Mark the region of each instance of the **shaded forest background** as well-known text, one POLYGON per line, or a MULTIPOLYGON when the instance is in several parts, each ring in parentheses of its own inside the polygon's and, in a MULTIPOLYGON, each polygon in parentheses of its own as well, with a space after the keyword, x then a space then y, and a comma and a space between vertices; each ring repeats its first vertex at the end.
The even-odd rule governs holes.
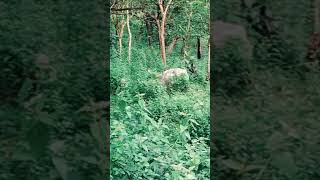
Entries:
POLYGON ((249 65, 239 54, 243 53, 243 49, 239 49, 243 44, 239 41, 230 42, 224 49, 215 47, 212 54, 212 78, 215 86, 211 92, 212 106, 211 110, 213 121, 211 125, 212 139, 211 168, 211 175, 217 179, 319 179, 319 140, 318 130, 320 125, 319 116, 320 112, 317 107, 320 101, 319 86, 319 1, 297 1, 293 0, 273 1, 250 1, 229 0, 213 2, 211 14, 214 20, 220 20, 244 25, 254 50, 252 59, 249 65))
POLYGON ((108 87, 107 75, 108 65, 106 59, 108 55, 108 42, 107 9, 105 1, 69 1, 63 0, 55 1, 22 0, 24 1, 0 1, 0 65, 1 71, 0 80, 1 84, 0 91, 1 102, 0 115, 0 144, 0 179, 7 180, 24 179, 28 180, 49 179, 75 179, 79 180, 98 179, 103 179, 106 174, 106 127, 108 87))

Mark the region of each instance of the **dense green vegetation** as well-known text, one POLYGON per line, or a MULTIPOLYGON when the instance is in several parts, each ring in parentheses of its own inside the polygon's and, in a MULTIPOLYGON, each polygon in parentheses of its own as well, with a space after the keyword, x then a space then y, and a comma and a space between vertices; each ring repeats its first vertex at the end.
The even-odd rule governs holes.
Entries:
MULTIPOLYGON (((213 54, 213 76, 215 87, 215 92, 211 93, 213 101, 213 128, 211 166, 212 174, 215 179, 232 179, 236 180, 253 179, 259 180, 266 179, 288 180, 319 179, 320 156, 319 141, 320 116, 319 103, 320 74, 318 65, 310 63, 310 59, 306 58, 308 43, 312 32, 317 29, 314 25, 314 10, 313 1, 297 1, 293 0, 275 1, 258 1, 255 7, 247 11, 240 8, 240 1, 236 0, 219 1, 214 4, 212 12, 214 19, 240 23, 244 25, 254 46, 254 53, 251 67, 247 66, 244 59, 238 55, 243 53, 239 49, 239 42, 231 42, 223 49, 214 49, 213 54), (256 25, 263 25, 259 11, 264 6, 275 20, 271 22, 275 32, 269 34, 265 31, 259 32, 256 25), (239 17, 247 14, 253 19, 250 23, 244 18, 239 17)), ((319 57, 314 61, 319 61, 319 57)))
MULTIPOLYGON (((111 82, 111 135, 110 139, 111 149, 111 179, 209 179, 209 108, 210 104, 209 87, 209 82, 205 80, 207 73, 207 66, 208 52, 207 43, 204 42, 201 59, 196 59, 197 35, 201 37, 201 41, 208 42, 208 36, 207 25, 203 25, 203 31, 197 31, 198 26, 203 22, 192 22, 191 28, 197 27, 187 32, 185 28, 188 23, 188 18, 182 16, 193 11, 193 20, 201 20, 199 17, 200 11, 208 7, 205 1, 188 1, 184 5, 174 2, 169 10, 167 36, 166 40, 169 44, 177 36, 190 36, 190 40, 186 41, 189 47, 187 51, 188 57, 184 58, 180 51, 184 46, 183 42, 179 41, 171 54, 167 53, 166 66, 164 66, 160 52, 156 26, 154 26, 152 46, 148 46, 147 32, 143 20, 143 16, 137 16, 130 17, 130 27, 132 35, 132 45, 130 61, 128 55, 128 30, 126 25, 123 34, 123 46, 122 53, 119 52, 119 43, 112 46, 110 70, 111 82), (189 73, 189 79, 177 79, 172 86, 167 88, 161 81, 161 74, 165 69, 176 68, 186 69, 192 62, 197 69, 197 74, 189 73)), ((112 37, 117 40, 116 28, 111 28, 112 37)), ((201 17, 204 22, 208 22, 209 15, 207 10, 206 16, 201 17)), ((114 18, 121 19, 121 15, 114 14, 114 18)), ((152 12, 152 8, 148 7, 148 12, 152 12)), ((138 14, 134 10, 131 14, 138 14)), ((135 7, 136 3, 131 5, 135 7)))
MULTIPOLYGON (((118 179, 121 177, 130 177, 134 179, 143 178, 161 179, 170 177, 174 179, 192 177, 197 177, 201 179, 205 179, 209 177, 209 107, 210 103, 209 94, 209 85, 203 80, 191 80, 186 91, 176 91, 169 94, 164 86, 154 74, 161 71, 161 59, 158 54, 158 50, 150 49, 146 47, 140 47, 133 51, 133 55, 137 54, 136 58, 132 58, 132 64, 128 64, 126 59, 113 57, 111 63, 111 86, 113 90, 111 98, 111 158, 112 162, 111 167, 111 174, 114 179, 118 179), (150 63, 148 68, 147 61, 150 63)), ((177 57, 168 58, 168 62, 178 61, 170 67, 180 67, 184 65, 177 57)), ((205 78, 206 63, 199 67, 205 78)))

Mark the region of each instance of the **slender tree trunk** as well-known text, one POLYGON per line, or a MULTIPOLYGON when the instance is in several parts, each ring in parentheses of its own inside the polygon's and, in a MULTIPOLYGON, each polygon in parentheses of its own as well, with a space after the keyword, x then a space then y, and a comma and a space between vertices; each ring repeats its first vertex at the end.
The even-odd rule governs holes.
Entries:
POLYGON ((123 21, 120 28, 122 29, 120 29, 119 40, 119 53, 122 54, 122 41, 125 24, 124 21, 123 21))
POLYGON ((179 37, 175 37, 168 47, 167 55, 168 53, 169 55, 173 52, 173 48, 174 49, 176 45, 178 40, 179 40, 179 37))
POLYGON ((125 22, 122 18, 120 22, 117 21, 116 26, 116 30, 118 38, 119 53, 121 56, 122 52, 122 40, 125 24, 125 22))
POLYGON ((166 54, 165 37, 165 32, 166 32, 165 28, 167 17, 169 7, 172 2, 172 0, 169 0, 166 6, 167 7, 164 7, 163 0, 158 0, 160 11, 162 15, 161 23, 159 19, 157 19, 157 23, 159 32, 159 42, 161 54, 163 64, 166 66, 166 54))
POLYGON ((166 65, 166 53, 165 38, 165 32, 163 28, 160 32, 160 43, 161 53, 163 61, 163 64, 166 65))
POLYGON ((183 59, 185 59, 187 55, 187 51, 188 47, 186 41, 187 41, 185 37, 183 37, 183 44, 181 50, 181 54, 183 57, 183 59))
POLYGON ((146 15, 145 17, 145 21, 147 33, 148 46, 151 47, 152 43, 152 36, 153 32, 152 34, 153 30, 152 32, 153 28, 152 23, 149 21, 151 21, 150 17, 146 15))
MULTIPOLYGON (((208 56, 207 71, 207 75, 206 80, 209 81, 210 79, 210 71, 211 69, 210 70, 211 62, 210 64, 211 60, 210 62, 211 56, 211 42, 213 39, 212 40, 212 35, 209 35, 208 42, 208 56)), ((213 29, 213 27, 211 27, 212 25, 209 19, 208 31, 211 32, 213 29)))
POLYGON ((166 52, 165 47, 166 49, 165 44, 165 30, 163 26, 163 23, 162 23, 164 20, 163 18, 161 23, 160 21, 161 20, 157 20, 159 40, 160 52, 163 64, 166 66, 166 52))
POLYGON ((162 44, 161 35, 161 29, 160 20, 157 19, 156 22, 158 28, 158 32, 159 46, 160 52, 161 50, 161 46, 162 48, 161 42, 162 44))
POLYGON ((130 64, 131 60, 131 52, 132 40, 132 36, 130 26, 130 17, 129 10, 127 10, 127 25, 129 38, 128 39, 128 61, 130 64))
POLYGON ((197 58, 200 59, 201 59, 201 46, 200 37, 197 37, 197 58))

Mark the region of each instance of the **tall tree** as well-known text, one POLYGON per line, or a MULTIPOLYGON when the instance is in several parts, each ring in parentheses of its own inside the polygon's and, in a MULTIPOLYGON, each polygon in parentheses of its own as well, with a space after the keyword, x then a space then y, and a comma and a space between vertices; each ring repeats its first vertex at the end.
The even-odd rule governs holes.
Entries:
POLYGON ((170 1, 165 5, 163 0, 158 0, 158 5, 160 9, 161 17, 159 16, 158 15, 156 19, 159 35, 159 39, 161 54, 163 64, 166 66, 166 54, 165 37, 166 29, 165 29, 168 13, 169 8, 171 4, 172 0, 168 0, 170 1))
POLYGON ((120 17, 120 21, 119 18, 115 17, 117 22, 116 23, 115 28, 116 26, 116 32, 118 39, 117 43, 118 43, 119 49, 119 53, 121 56, 122 52, 122 43, 123 35, 125 24, 126 24, 124 19, 122 18, 124 17, 120 17))
MULTIPOLYGON (((129 36, 128 39, 128 61, 130 64, 131 60, 131 53, 132 39, 132 35, 130 27, 130 17, 129 10, 127 10, 127 22, 128 36, 129 36)), ((129 5, 128 6, 129 8, 129 5)))
POLYGON ((156 22, 158 30, 158 34, 160 51, 161 56, 162 60, 162 62, 166 67, 166 42, 165 44, 166 27, 167 19, 170 5, 172 5, 172 0, 169 0, 168 3, 165 4, 163 0, 158 0, 157 5, 157 11, 152 10, 148 9, 145 11, 146 15, 152 17, 156 22), (154 11, 152 12, 150 14, 150 11, 154 11))

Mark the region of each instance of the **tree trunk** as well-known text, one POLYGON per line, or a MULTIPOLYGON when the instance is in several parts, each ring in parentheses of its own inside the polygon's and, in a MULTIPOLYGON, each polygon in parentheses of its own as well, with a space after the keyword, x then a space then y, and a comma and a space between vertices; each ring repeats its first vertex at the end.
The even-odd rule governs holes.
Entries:
POLYGON ((200 59, 201 59, 201 46, 200 37, 197 37, 197 58, 200 59))
POLYGON ((166 53, 165 38, 165 31, 164 26, 161 26, 161 31, 159 32, 160 42, 161 54, 163 62, 163 63, 166 67, 166 53))
POLYGON ((130 64, 131 60, 131 49, 132 41, 132 37, 129 21, 130 21, 130 17, 129 10, 127 10, 127 25, 129 38, 128 39, 128 61, 130 64))
POLYGON ((161 29, 160 20, 157 19, 156 22, 158 28, 158 32, 159 46, 159 47, 161 53, 162 44, 161 46, 162 41, 161 36, 161 29))
POLYGON ((175 37, 168 47, 167 55, 168 54, 170 54, 174 51, 173 50, 176 46, 177 42, 179 39, 179 37, 175 37))
POLYGON ((119 53, 122 54, 122 39, 125 25, 124 21, 122 25, 121 23, 119 38, 119 53))
POLYGON ((165 37, 165 28, 168 11, 170 5, 172 1, 173 0, 169 0, 169 1, 165 7, 163 3, 163 0, 158 0, 158 2, 160 10, 162 17, 160 22, 160 19, 157 19, 157 23, 159 34, 159 42, 161 54, 163 64, 166 66, 166 54, 165 37))
POLYGON ((186 39, 187 38, 183 37, 183 44, 181 50, 181 54, 183 57, 183 59, 185 59, 187 55, 187 51, 188 47, 187 46, 186 39))
POLYGON ((207 71, 207 75, 206 80, 209 81, 210 79, 210 58, 211 60, 210 53, 210 39, 209 37, 208 44, 208 56, 207 71))
POLYGON ((119 53, 121 56, 122 52, 122 40, 125 24, 125 22, 122 18, 120 22, 117 21, 116 26, 116 32, 118 37, 119 53))
MULTIPOLYGON (((210 70, 211 62, 210 64, 211 60, 210 62, 211 56, 211 42, 213 39, 212 40, 212 35, 210 35, 209 34, 208 45, 208 56, 207 71, 207 75, 206 80, 209 81, 210 81, 210 71, 211 69, 210 70)), ((208 29, 210 33, 211 34, 211 32, 213 29, 213 27, 211 27, 212 25, 209 19, 209 24, 208 29)))

